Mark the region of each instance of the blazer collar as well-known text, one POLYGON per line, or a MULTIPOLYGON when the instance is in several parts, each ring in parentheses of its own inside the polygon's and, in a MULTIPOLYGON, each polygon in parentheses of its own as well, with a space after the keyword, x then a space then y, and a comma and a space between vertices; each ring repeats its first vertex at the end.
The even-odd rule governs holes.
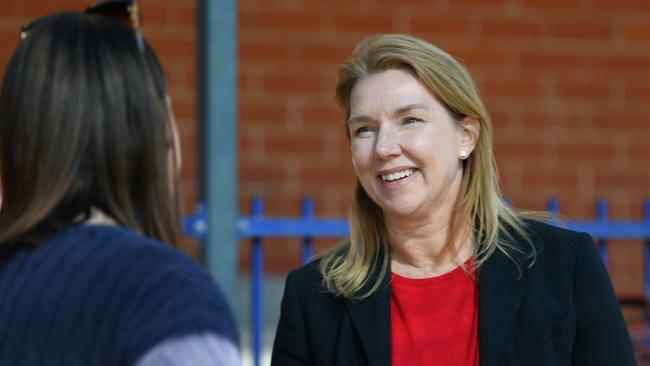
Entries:
MULTIPOLYGON (((369 362, 373 366, 391 366, 391 360, 390 293, 390 267, 387 276, 384 278, 380 287, 377 291, 367 298, 359 300, 357 299, 347 299, 345 303, 353 323, 369 362)), ((373 284, 378 275, 375 271, 370 277, 368 285, 373 284)))
POLYGON ((528 278, 526 261, 513 252, 513 259, 519 263, 520 271, 512 260, 497 250, 488 259, 479 270, 479 365, 484 366, 494 366, 498 364, 505 345, 511 334, 528 278))

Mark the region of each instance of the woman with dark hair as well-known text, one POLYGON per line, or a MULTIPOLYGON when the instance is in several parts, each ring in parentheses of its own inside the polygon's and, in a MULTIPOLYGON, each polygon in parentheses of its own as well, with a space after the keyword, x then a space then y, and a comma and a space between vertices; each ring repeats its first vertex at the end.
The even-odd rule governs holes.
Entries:
POLYGON ((85 13, 62 13, 40 18, 23 29, 22 39, 6 70, 0 97, 0 170, 2 206, 0 210, 0 365, 239 365, 238 334, 232 313, 219 289, 207 273, 172 246, 179 246, 179 212, 178 173, 180 158, 177 132, 166 90, 166 84, 159 61, 139 32, 139 15, 134 1, 109 1, 92 6, 85 13))
POLYGON ((634 365, 635 361, 628 333, 607 273, 589 235, 562 229, 537 221, 545 215, 517 212, 507 205, 501 194, 492 146, 492 127, 489 115, 467 70, 451 55, 424 40, 404 35, 381 34, 366 38, 339 69, 336 96, 343 113, 357 180, 350 212, 350 238, 315 261, 289 274, 286 283, 281 315, 273 350, 272 365, 474 366, 555 365, 634 365))

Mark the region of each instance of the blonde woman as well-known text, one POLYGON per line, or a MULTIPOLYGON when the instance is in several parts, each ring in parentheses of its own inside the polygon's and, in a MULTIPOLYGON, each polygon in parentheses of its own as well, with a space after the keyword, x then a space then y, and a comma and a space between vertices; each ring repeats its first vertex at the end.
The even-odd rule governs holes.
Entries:
POLYGON ((274 346, 272 364, 279 365, 455 365, 634 365, 635 361, 629 337, 607 273, 598 256, 592 239, 586 234, 560 229, 522 216, 508 207, 502 199, 492 148, 491 121, 469 74, 459 62, 436 46, 419 39, 402 35, 376 35, 363 40, 339 70, 336 96, 346 116, 346 126, 357 183, 350 213, 351 234, 348 241, 288 276, 282 304, 282 312, 274 346))

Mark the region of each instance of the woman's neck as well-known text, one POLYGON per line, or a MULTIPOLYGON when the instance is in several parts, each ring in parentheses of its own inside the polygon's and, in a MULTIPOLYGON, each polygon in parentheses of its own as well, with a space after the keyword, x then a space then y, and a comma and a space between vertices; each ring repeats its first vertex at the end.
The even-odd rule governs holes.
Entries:
POLYGON ((475 247, 472 231, 469 227, 461 227, 453 242, 448 244, 451 224, 451 214, 442 217, 433 215, 425 218, 407 220, 399 218, 386 217, 386 225, 388 237, 392 248, 392 256, 391 265, 392 271, 402 276, 412 278, 426 278, 438 276, 449 272, 465 262, 474 255, 475 247))

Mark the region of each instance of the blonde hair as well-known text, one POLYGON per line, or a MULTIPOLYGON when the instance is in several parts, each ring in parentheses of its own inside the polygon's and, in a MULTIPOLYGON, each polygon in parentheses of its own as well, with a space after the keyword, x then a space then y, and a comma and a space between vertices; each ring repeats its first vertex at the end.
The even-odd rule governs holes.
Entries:
MULTIPOLYGON (((441 49, 425 41, 405 35, 381 34, 368 37, 359 44, 349 58, 339 67, 336 98, 347 119, 350 113, 350 95, 357 82, 370 75, 389 69, 409 69, 417 78, 437 99, 458 123, 465 117, 476 119, 480 125, 480 134, 474 151, 463 163, 462 185, 453 210, 445 250, 455 250, 454 243, 461 237, 463 228, 473 227, 476 241, 475 264, 474 269, 478 269, 496 250, 511 258, 520 271, 520 265, 511 255, 512 251, 523 253, 530 259, 534 260, 534 248, 529 240, 522 218, 503 201, 499 185, 498 174, 492 149, 492 130, 490 118, 469 73, 458 61, 441 49), (522 236, 530 247, 530 252, 513 244, 513 235, 522 236)), ((391 251, 387 238, 382 211, 370 198, 357 180, 350 211, 350 239, 321 255, 320 269, 326 288, 336 296, 365 298, 377 291, 388 275, 391 251)))

